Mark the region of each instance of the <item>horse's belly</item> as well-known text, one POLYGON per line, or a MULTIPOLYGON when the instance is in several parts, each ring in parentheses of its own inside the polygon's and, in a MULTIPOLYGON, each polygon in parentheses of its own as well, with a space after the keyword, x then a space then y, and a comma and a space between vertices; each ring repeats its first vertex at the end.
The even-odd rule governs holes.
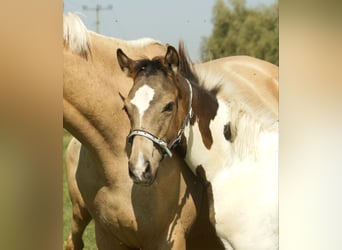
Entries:
POLYGON ((220 237, 227 240, 232 245, 234 249, 278 249, 278 186, 277 165, 260 167, 255 162, 246 161, 238 164, 232 168, 221 170, 213 180, 212 184, 214 201, 216 225, 216 229, 220 237))

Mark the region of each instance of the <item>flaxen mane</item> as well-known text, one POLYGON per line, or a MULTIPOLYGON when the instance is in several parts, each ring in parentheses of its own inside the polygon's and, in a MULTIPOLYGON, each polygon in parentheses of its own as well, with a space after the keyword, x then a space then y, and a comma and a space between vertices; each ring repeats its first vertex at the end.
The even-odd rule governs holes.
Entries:
POLYGON ((102 38, 110 39, 115 44, 125 44, 129 46, 140 48, 153 44, 160 44, 161 46, 165 46, 160 41, 150 38, 142 38, 134 40, 127 41, 111 37, 107 37, 94 32, 88 30, 80 18, 80 17, 73 13, 63 13, 63 40, 64 48, 68 49, 74 53, 78 54, 87 59, 90 54, 91 56, 91 41, 94 36, 102 38))
POLYGON ((65 48, 67 48, 73 52, 87 58, 89 53, 90 53, 90 42, 88 34, 88 31, 84 24, 78 16, 74 14, 70 13, 64 13, 63 16, 63 43, 65 48))

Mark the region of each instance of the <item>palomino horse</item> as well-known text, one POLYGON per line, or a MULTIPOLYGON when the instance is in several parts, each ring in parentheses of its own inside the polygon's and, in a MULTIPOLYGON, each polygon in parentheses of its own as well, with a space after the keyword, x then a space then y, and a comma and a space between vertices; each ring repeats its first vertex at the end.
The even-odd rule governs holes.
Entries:
MULTIPOLYGON (((120 48, 117 52, 118 61, 123 71, 135 81, 125 101, 125 109, 131 121, 131 131, 128 137, 131 147, 129 158, 129 174, 136 184, 151 184, 156 177, 156 173, 163 159, 171 159, 177 155, 183 156, 194 173, 201 174, 211 185, 215 216, 213 221, 217 232, 227 249, 278 249, 278 187, 277 183, 278 139, 278 131, 277 106, 273 106, 278 86, 269 73, 268 82, 258 82, 257 75, 265 75, 261 68, 257 71, 259 62, 255 65, 253 74, 241 74, 243 67, 237 68, 231 74, 239 74, 236 78, 241 84, 232 83, 219 76, 220 80, 211 84, 211 88, 206 88, 194 70, 191 62, 184 49, 184 45, 180 42, 179 55, 174 47, 169 46, 165 56, 152 59, 131 60, 120 48), (272 88, 266 92, 273 92, 274 96, 270 99, 257 95, 261 92, 258 88, 272 88), (248 89, 244 84, 255 80, 254 89, 248 89), (179 148, 178 153, 173 153, 172 148, 179 148)), ((205 80, 215 80, 212 76, 205 80)), ((205 72, 201 71, 202 79, 205 72)))
POLYGON ((129 42, 107 37, 88 31, 77 16, 69 14, 64 16, 64 22, 63 119, 63 126, 82 143, 72 140, 68 150, 67 163, 68 182, 73 204, 73 221, 72 232, 67 244, 68 249, 83 249, 82 234, 90 219, 94 219, 98 249, 198 249, 222 249, 222 245, 209 221, 209 210, 203 183, 191 173, 180 157, 165 160, 160 168, 159 174, 154 183, 147 187, 136 185, 129 178, 127 168, 126 137, 129 132, 129 119, 122 109, 123 105, 120 95, 126 96, 133 82, 122 73, 114 53, 118 47, 123 48, 136 58, 151 58, 165 53, 166 47, 157 41, 146 39, 129 42))

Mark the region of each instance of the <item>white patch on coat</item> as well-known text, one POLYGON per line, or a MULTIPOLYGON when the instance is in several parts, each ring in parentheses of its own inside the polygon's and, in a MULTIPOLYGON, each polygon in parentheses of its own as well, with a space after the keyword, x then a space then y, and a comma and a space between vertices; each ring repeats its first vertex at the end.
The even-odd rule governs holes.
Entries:
POLYGON ((143 115, 144 115, 145 111, 149 108, 150 104, 150 103, 153 99, 155 92, 151 87, 147 85, 144 85, 138 89, 135 93, 134 97, 131 99, 131 103, 137 107, 139 114, 139 121, 140 127, 141 127, 143 115))

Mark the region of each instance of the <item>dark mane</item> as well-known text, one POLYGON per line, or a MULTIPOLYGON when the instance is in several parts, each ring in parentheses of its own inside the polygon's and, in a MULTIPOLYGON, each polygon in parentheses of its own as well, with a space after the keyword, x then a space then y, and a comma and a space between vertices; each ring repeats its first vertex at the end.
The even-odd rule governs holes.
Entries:
MULTIPOLYGON (((184 42, 180 40, 179 45, 178 51, 179 57, 179 71, 182 76, 186 78, 191 82, 198 85, 203 89, 204 89, 203 85, 196 73, 193 67, 193 63, 186 49, 185 50, 184 42)), ((205 89, 209 92, 215 96, 217 95, 221 88, 221 84, 217 84, 216 86, 211 89, 205 89)))
POLYGON ((198 77, 195 73, 193 69, 193 63, 186 49, 185 50, 184 42, 180 40, 178 49, 179 61, 179 71, 181 75, 189 80, 190 82, 195 83, 199 83, 199 81, 198 77))

